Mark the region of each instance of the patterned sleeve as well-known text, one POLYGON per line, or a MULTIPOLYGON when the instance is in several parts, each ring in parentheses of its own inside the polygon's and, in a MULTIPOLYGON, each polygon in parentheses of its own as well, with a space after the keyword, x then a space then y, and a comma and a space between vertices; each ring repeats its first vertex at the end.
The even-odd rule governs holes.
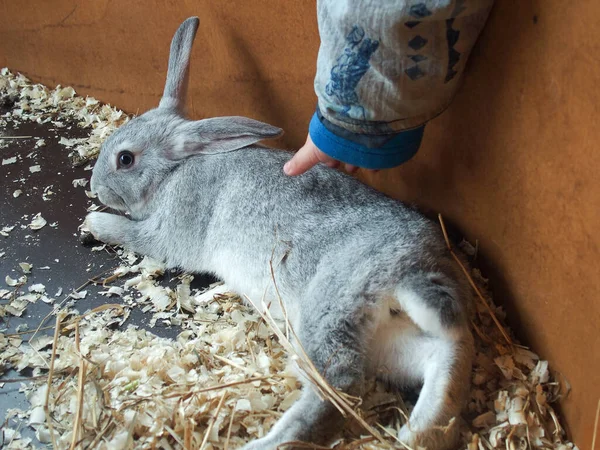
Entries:
POLYGON ((319 29, 321 40, 314 86, 318 99, 318 108, 311 122, 309 131, 313 141, 322 151, 339 160, 367 168, 384 168, 396 166, 411 158, 419 148, 425 123, 439 114, 448 106, 456 92, 469 54, 486 21, 494 0, 318 0, 317 7, 319 29))

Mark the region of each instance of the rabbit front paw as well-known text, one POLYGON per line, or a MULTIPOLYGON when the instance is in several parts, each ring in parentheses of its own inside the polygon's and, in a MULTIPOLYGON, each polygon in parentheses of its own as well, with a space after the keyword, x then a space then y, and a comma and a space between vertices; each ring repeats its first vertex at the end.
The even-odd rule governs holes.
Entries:
POLYGON ((92 212, 87 215, 82 227, 82 231, 88 231, 99 241, 109 244, 123 244, 127 232, 128 226, 130 221, 122 216, 100 212, 92 212))

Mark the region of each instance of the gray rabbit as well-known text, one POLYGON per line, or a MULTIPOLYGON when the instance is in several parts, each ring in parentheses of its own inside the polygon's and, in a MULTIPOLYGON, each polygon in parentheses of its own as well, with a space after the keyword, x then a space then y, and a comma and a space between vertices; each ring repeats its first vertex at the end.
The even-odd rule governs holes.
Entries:
MULTIPOLYGON (((129 216, 89 212, 84 225, 101 241, 118 244, 187 271, 213 273, 239 293, 277 306, 270 266, 294 330, 316 367, 335 388, 360 396, 367 376, 375 375, 397 386, 422 386, 417 403, 398 436, 405 444, 436 449, 453 447, 458 435, 457 426, 445 427, 454 416, 458 418, 469 391, 473 344, 468 315, 471 292, 447 250, 439 227, 414 210, 367 187, 351 177, 321 165, 299 177, 287 177, 281 169, 291 154, 255 144, 260 140, 280 136, 280 129, 245 117, 222 117, 190 122, 183 114, 191 49, 199 21, 190 17, 179 27, 172 41, 165 91, 158 107, 132 120, 106 139, 94 168, 90 186, 104 204, 129 216)), ((289 409, 267 435, 246 445, 244 449, 269 450, 291 440, 327 443, 340 429, 343 419, 333 405, 321 399, 307 382, 300 399, 289 409)))

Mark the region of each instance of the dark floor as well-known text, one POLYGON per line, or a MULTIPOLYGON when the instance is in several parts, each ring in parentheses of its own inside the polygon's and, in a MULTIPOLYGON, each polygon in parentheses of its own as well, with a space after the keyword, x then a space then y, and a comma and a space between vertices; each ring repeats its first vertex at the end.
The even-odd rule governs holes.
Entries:
MULTIPOLYGON (((0 165, 0 228, 16 225, 7 238, 0 235, 0 271, 0 288, 8 289, 4 279, 8 275, 15 279, 23 274, 18 263, 27 262, 34 266, 23 290, 35 283, 45 284, 47 295, 53 297, 61 287, 62 295, 56 297, 56 305, 72 291, 96 276, 104 277, 120 264, 115 254, 108 251, 92 252, 90 248, 80 245, 78 227, 85 217, 87 207, 92 203, 85 194, 85 187, 73 187, 73 179, 89 178, 92 172, 81 167, 74 168, 68 155, 70 150, 58 143, 61 137, 86 137, 88 132, 74 125, 56 129, 52 124, 41 125, 36 123, 27 122, 17 126, 9 125, 0 129, 0 160, 17 157, 16 163, 0 165), (26 226, 38 212, 47 220, 47 225, 38 231, 33 231, 26 226), (34 150, 35 142, 41 138, 45 138, 46 146, 34 150), (31 138, 3 139, 2 136, 31 136, 31 138), (40 165, 41 172, 31 173, 30 166, 40 165), (15 198, 12 193, 19 188, 23 193, 15 198), (54 193, 43 199, 43 193, 49 189, 54 193)), ((16 379, 25 378, 30 374, 10 370, 3 374, 0 366, 0 385, 5 380, 9 380, 0 389, 0 424, 4 422, 7 410, 12 408, 29 409, 24 394, 19 392, 20 384, 16 379)), ((12 317, 0 318, 0 333, 13 333, 27 324, 29 330, 35 330, 54 306, 40 301, 29 305, 22 317, 12 317)), ((85 288, 88 292, 85 299, 78 300, 75 306, 81 313, 108 302, 106 298, 97 294, 103 288, 91 284, 85 288)), ((149 315, 145 315, 138 309, 132 309, 129 322, 148 329, 149 315)), ((157 324, 151 332, 164 337, 174 337, 180 331, 176 328, 157 324)), ((206 286, 215 280, 208 277, 197 277, 192 286, 197 288, 206 286)), ((26 436, 33 437, 33 432, 24 423, 21 432, 26 436)), ((174 273, 166 273, 162 282, 167 283, 174 273)), ((54 326, 54 315, 43 324, 54 326)), ((52 334, 54 330, 48 329, 43 333, 52 334)), ((0 116, 7 111, 0 108, 0 116)), ((14 428, 18 426, 13 422, 9 425, 14 428)), ((25 334, 24 341, 30 336, 25 334)))

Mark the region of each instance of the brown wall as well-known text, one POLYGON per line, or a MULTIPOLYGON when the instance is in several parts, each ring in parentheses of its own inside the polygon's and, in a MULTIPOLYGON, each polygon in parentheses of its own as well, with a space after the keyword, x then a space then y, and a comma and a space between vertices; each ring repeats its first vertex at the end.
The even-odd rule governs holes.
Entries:
MULTIPOLYGON (((427 127, 424 145, 415 159, 401 168, 364 176, 367 182, 392 195, 443 213, 472 240, 478 239, 489 265, 498 298, 508 306, 510 321, 522 337, 570 381, 574 391, 562 404, 574 438, 582 450, 590 448, 595 407, 600 395, 600 272, 600 239, 596 231, 600 223, 599 143, 600 67, 600 4, 595 0, 499 0, 473 56, 462 88, 450 109, 427 127)), ((192 116, 248 115, 283 127, 288 132, 282 144, 290 148, 302 144, 315 103, 312 85, 318 42, 314 3, 270 0, 215 2, 196 0, 157 2, 130 0, 123 2, 59 0, 53 2, 0 0, 0 66, 7 66, 47 85, 65 84, 131 112, 141 112, 157 104, 162 91, 170 39, 182 18, 198 14, 202 19, 192 63, 190 95, 192 116)))

